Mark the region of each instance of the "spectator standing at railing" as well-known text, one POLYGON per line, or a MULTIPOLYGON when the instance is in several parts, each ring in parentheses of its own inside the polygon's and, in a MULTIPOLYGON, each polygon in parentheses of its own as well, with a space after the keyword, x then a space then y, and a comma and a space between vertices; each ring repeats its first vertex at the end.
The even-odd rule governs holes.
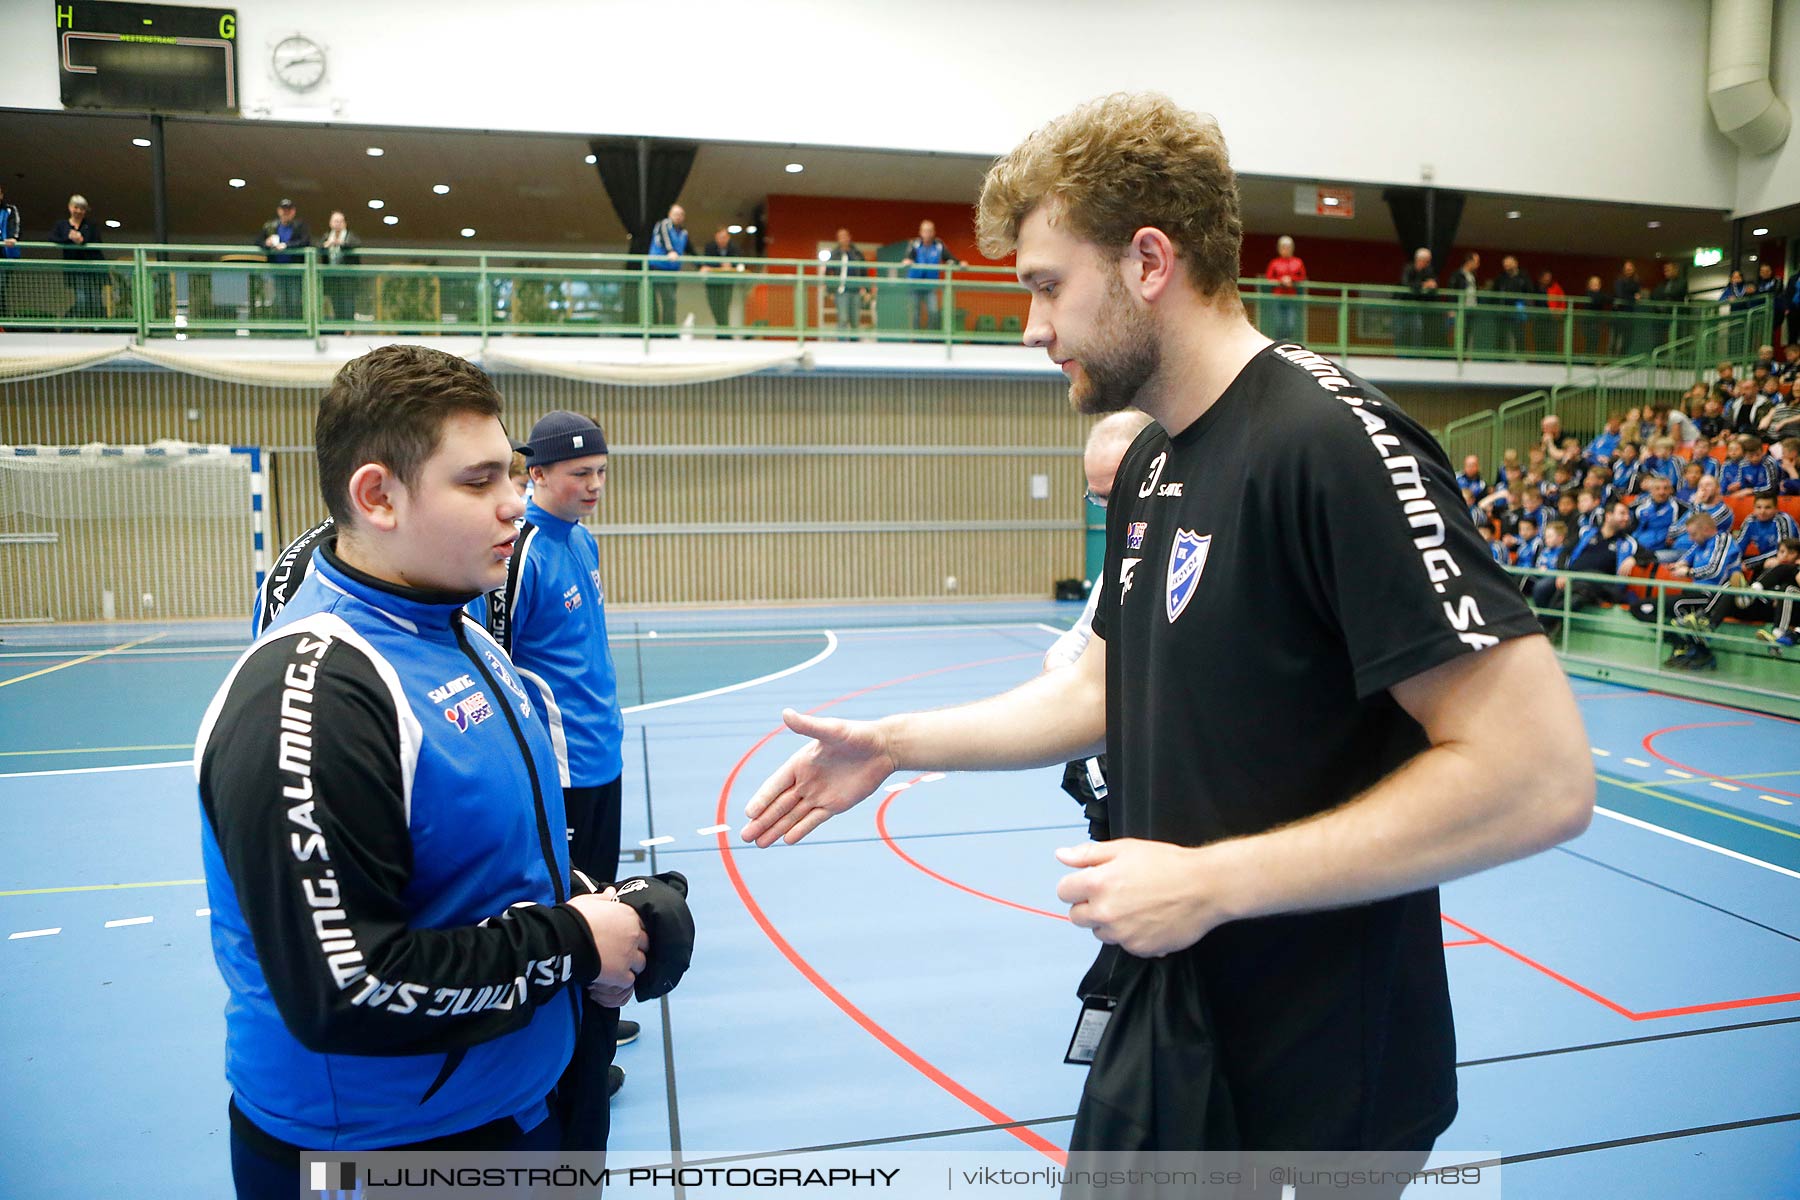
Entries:
POLYGON ((1265 278, 1271 281, 1273 297, 1268 303, 1270 310, 1270 327, 1266 332, 1278 342, 1301 341, 1304 311, 1299 300, 1299 285, 1306 282, 1307 276, 1303 261, 1295 255, 1295 244, 1292 237, 1283 235, 1277 241, 1277 256, 1269 261, 1265 271, 1265 278))
POLYGON ((1766 490, 1756 496, 1751 513, 1737 533, 1745 572, 1753 578, 1772 561, 1780 543, 1785 539, 1800 537, 1800 524, 1790 515, 1779 510, 1777 493, 1766 490))
MULTIPOLYGON (((1416 250, 1410 264, 1403 270, 1400 282, 1410 293, 1409 300, 1415 303, 1426 302, 1436 298, 1438 285, 1432 266, 1432 252, 1427 248, 1421 247, 1416 250)), ((1410 309, 1399 314, 1395 320, 1397 344, 1404 346, 1419 346, 1423 344, 1426 325, 1423 310, 1410 309)))
MULTIPOLYGON (((70 195, 68 203, 68 217, 54 225, 50 236, 52 241, 63 245, 62 256, 65 260, 82 261, 99 261, 103 256, 97 245, 104 240, 100 223, 90 218, 88 203, 83 195, 70 195)), ((97 271, 72 270, 64 273, 74 299, 71 315, 77 319, 97 319, 104 315, 103 293, 105 277, 97 271)))
POLYGON ((919 235, 910 241, 901 265, 908 279, 920 281, 909 300, 913 318, 913 328, 934 330, 940 327, 942 294, 941 283, 946 268, 962 265, 951 253, 947 245, 937 237, 934 221, 924 219, 919 226, 919 235))
MULTIPOLYGON (((361 239, 348 229, 346 215, 340 210, 333 210, 328 217, 328 231, 319 246, 321 265, 328 267, 351 267, 360 263, 361 239)), ((323 283, 323 291, 329 315, 338 320, 354 319, 360 280, 354 276, 327 275, 323 283)))
POLYGON ((1585 290, 1586 307, 1580 319, 1583 330, 1582 344, 1584 351, 1590 355, 1597 355, 1603 352, 1605 341, 1605 315, 1610 303, 1610 297, 1599 275, 1590 275, 1585 290))
MULTIPOLYGON (((1786 315, 1783 281, 1776 273, 1773 263, 1765 261, 1759 263, 1757 279, 1750 285, 1752 296, 1769 296, 1772 307, 1772 329, 1775 337, 1779 339, 1786 315)), ((1768 359, 1773 369, 1774 350, 1770 345, 1768 359)))
POLYGON ((1548 269, 1539 274, 1536 290, 1542 297, 1543 313, 1535 321, 1534 348, 1541 353, 1563 350, 1563 330, 1568 301, 1564 290, 1548 269))
POLYGON ((1659 305, 1670 305, 1669 317, 1664 340, 1673 341, 1685 335, 1685 329, 1679 313, 1673 306, 1685 302, 1687 295, 1687 283, 1680 273, 1678 264, 1672 260, 1665 260, 1662 264, 1662 278, 1652 291, 1650 298, 1659 305))
POLYGON ((1467 251, 1459 268, 1450 277, 1446 291, 1446 296, 1456 298, 1462 306, 1465 322, 1465 337, 1467 346, 1479 352, 1493 349, 1493 334, 1486 321, 1486 314, 1480 312, 1480 285, 1477 275, 1481 259, 1476 251, 1467 251))
POLYGON ((1613 283, 1611 309, 1613 313, 1609 351, 1613 357, 1625 356, 1632 342, 1639 287, 1634 261, 1627 260, 1622 265, 1620 274, 1613 283))
POLYGON ((836 244, 828 253, 822 268, 833 293, 837 328, 841 331, 859 329, 862 306, 873 298, 865 280, 870 269, 854 265, 865 261, 865 256, 855 244, 848 228, 839 228, 836 235, 836 244))
MULTIPOLYGON (((1800 342, 1800 270, 1788 281, 1783 293, 1784 299, 1784 310, 1787 315, 1785 341, 1791 345, 1800 342)), ((1778 326, 1775 333, 1778 339, 1783 338, 1778 326)))
POLYGON ((1490 290, 1497 298, 1498 349, 1510 354, 1516 354, 1525 349, 1525 329, 1529 314, 1527 310, 1536 291, 1528 277, 1521 271, 1516 256, 1509 254, 1502 259, 1502 272, 1491 281, 1490 290))
MULTIPOLYGON (((691 251, 691 237, 685 226, 685 210, 679 203, 671 206, 666 217, 653 227, 647 264, 649 270, 672 274, 681 270, 683 260, 691 251)), ((671 277, 668 282, 652 283, 654 301, 653 324, 674 325, 679 320, 676 308, 678 282, 671 277)))
POLYGON ((6 201, 4 185, 0 183, 0 319, 8 315, 7 296, 11 273, 6 263, 20 258, 22 253, 18 245, 22 227, 19 209, 6 201))
POLYGON ((1750 288, 1746 283, 1741 270, 1734 269, 1730 273, 1727 284, 1721 291, 1719 299, 1734 314, 1747 308, 1750 302, 1748 298, 1753 294, 1750 288))
MULTIPOLYGON (((304 261, 303 250, 312 245, 309 226, 297 214, 296 205, 292 199, 284 197, 278 202, 276 216, 263 224, 257 242, 271 264, 297 264, 304 261)), ((298 272, 275 272, 274 281, 276 318, 283 320, 297 320, 303 315, 302 294, 304 280, 298 272)))
POLYGON ((701 274, 711 277, 706 284, 706 298, 716 326, 723 330, 731 325, 730 310, 736 284, 730 277, 731 273, 744 270, 742 264, 728 261, 742 256, 734 248, 728 227, 722 226, 716 229, 711 242, 703 251, 704 261, 700 268, 701 274))

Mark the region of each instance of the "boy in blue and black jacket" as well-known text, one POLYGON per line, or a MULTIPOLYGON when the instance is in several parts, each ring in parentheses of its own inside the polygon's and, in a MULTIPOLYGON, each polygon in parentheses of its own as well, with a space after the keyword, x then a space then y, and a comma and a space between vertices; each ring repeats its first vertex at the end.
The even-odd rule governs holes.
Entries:
POLYGON ((228 990, 225 1014, 233 1174, 240 1198, 298 1195, 301 1153, 406 1148, 560 1150, 564 1136, 549 1102, 573 1050, 580 991, 614 1002, 630 990, 648 945, 637 913, 601 894, 573 895, 554 750, 540 701, 526 690, 507 655, 462 609, 475 594, 503 580, 521 504, 506 475, 511 449, 499 420, 500 400, 484 372, 453 356, 421 347, 385 346, 345 365, 322 401, 316 425, 321 487, 335 526, 316 543, 310 571, 265 632, 237 662, 208 708, 195 745, 202 848, 215 957, 228 990))

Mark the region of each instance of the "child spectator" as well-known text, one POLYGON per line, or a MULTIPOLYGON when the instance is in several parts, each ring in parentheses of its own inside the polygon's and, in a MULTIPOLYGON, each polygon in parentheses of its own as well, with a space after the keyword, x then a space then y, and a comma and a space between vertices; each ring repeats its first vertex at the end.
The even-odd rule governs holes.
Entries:
POLYGON ((1767 490, 1774 483, 1761 438, 1754 434, 1746 434, 1735 440, 1739 450, 1735 463, 1730 454, 1720 473, 1720 482, 1726 495, 1747 491, 1752 493, 1767 490))
MULTIPOLYGON (((1638 542, 1630 535, 1631 510, 1622 500, 1608 507, 1599 523, 1579 538, 1573 546, 1559 556, 1562 569, 1584 574, 1627 576, 1639 553, 1638 542)), ((1533 605, 1539 609, 1560 609, 1566 600, 1571 611, 1603 603, 1622 603, 1626 594, 1624 584, 1607 584, 1586 580, 1571 580, 1558 576, 1546 576, 1535 581, 1531 593, 1533 605)), ((1560 616, 1541 616, 1547 633, 1554 633, 1560 624, 1560 616)))
POLYGON ((1518 522, 1514 564, 1519 567, 1537 567, 1545 544, 1539 534, 1537 521, 1530 516, 1522 516, 1518 522))
POLYGON ((1507 551, 1504 545, 1495 535, 1491 525, 1484 523, 1477 525, 1478 532, 1482 539, 1489 544, 1489 552, 1494 561, 1502 566, 1507 565, 1507 551))
POLYGON ((1682 467, 1682 481, 1675 493, 1677 500, 1691 504, 1698 485, 1702 478, 1712 478, 1706 475, 1700 461, 1689 461, 1682 467))
POLYGON ((1750 587, 1755 590, 1769 593, 1769 599, 1752 599, 1739 614, 1747 619, 1770 622, 1769 627, 1757 630, 1757 637, 1769 644, 1776 655, 1800 642, 1800 539, 1788 538, 1779 544, 1772 563, 1750 587))
POLYGON ((1534 532, 1546 522, 1548 515, 1543 505, 1541 487, 1528 485, 1520 491, 1518 506, 1510 507, 1501 517, 1502 542, 1510 549, 1518 544, 1520 523, 1530 521, 1534 532))
POLYGON ((1639 465, 1637 490, 1643 491, 1648 477, 1659 476, 1667 479, 1672 487, 1680 481, 1680 467, 1674 456, 1675 443, 1672 438, 1664 436, 1656 439, 1651 445, 1651 453, 1644 456, 1639 465))
POLYGON ((1795 495, 1800 496, 1800 437, 1789 437, 1781 441, 1774 473, 1778 491, 1781 496, 1795 495))
POLYGON ((1634 441, 1622 441, 1616 451, 1611 483, 1613 491, 1620 496, 1634 494, 1638 468, 1639 445, 1634 441))
POLYGON ((1570 535, 1577 538, 1600 521, 1604 514, 1607 498, 1603 487, 1587 487, 1576 494, 1577 521, 1568 527, 1570 535))
POLYGON ((1517 449, 1510 448, 1504 451, 1501 467, 1497 473, 1494 487, 1512 489, 1522 486, 1524 474, 1517 449))

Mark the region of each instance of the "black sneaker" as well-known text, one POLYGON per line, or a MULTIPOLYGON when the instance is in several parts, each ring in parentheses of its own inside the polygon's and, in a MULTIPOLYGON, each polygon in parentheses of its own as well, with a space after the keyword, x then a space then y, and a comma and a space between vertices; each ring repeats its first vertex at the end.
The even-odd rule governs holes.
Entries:
POLYGON ((638 1022, 622 1019, 618 1022, 616 1038, 616 1046, 622 1046, 632 1043, 640 1037, 641 1027, 638 1022))
POLYGON ((616 1065, 609 1065, 607 1089, 609 1099, 615 1096, 621 1089, 625 1081, 625 1072, 616 1065))
POLYGON ((1695 654, 1691 648, 1684 646, 1674 651, 1663 663, 1664 667, 1670 669, 1685 669, 1693 665, 1695 654))
POLYGON ((1709 650, 1703 650, 1690 654, 1686 669, 1695 670, 1717 669, 1717 659, 1714 653, 1709 650))

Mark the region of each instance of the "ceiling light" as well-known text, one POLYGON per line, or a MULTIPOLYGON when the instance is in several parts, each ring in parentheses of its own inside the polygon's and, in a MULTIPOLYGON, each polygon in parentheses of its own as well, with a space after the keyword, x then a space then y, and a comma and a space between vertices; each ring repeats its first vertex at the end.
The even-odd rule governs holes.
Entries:
POLYGON ((1753 262, 1758 261, 1758 256, 1754 255, 1749 255, 1749 261, 1753 262))
POLYGON ((385 202, 380 199, 372 199, 367 202, 370 209, 375 210, 380 210, 385 206, 385 202))
POLYGON ((137 147, 144 148, 150 147, 152 143, 149 139, 143 138, 132 138, 132 144, 137 147))
POLYGON ((239 178, 232 178, 228 180, 229 186, 233 188, 242 188, 246 186, 246 180, 239 178))
POLYGON ((1510 210, 1505 213, 1507 219, 1512 220, 1520 219, 1522 217, 1522 213, 1517 210, 1510 210))
POLYGON ((1334 207, 1340 205, 1340 198, 1335 196, 1327 196, 1323 198, 1323 205, 1334 207))
POLYGON ((785 170, 787 173, 796 174, 804 171, 804 165, 799 163, 792 162, 785 165, 785 170))
POLYGON ((751 234, 756 234, 758 231, 758 227, 754 225, 746 226, 744 232, 751 234))
POLYGON ((460 232, 462 237, 471 238, 476 235, 476 229, 469 227, 463 227, 460 232))
POLYGON ((394 215, 390 214, 383 217, 384 224, 392 226, 399 224, 399 218, 394 215))
POLYGON ((121 222, 115 219, 107 219, 104 224, 109 228, 116 229, 121 228, 121 222))
POLYGON ((591 153, 584 157, 584 162, 589 165, 593 165, 597 163, 597 156, 591 153))
POLYGON ((1663 223, 1658 220, 1652 220, 1647 223, 1647 228, 1652 229, 1659 229, 1663 223))
POLYGON ((1769 229, 1765 227, 1753 229, 1752 236, 1761 237, 1768 235, 1769 229))
POLYGON ((432 190, 436 195, 447 195, 450 191, 450 186, 447 184, 435 184, 432 190))
POLYGON ((734 224, 727 227, 728 233, 735 235, 741 234, 743 231, 743 226, 734 224))
POLYGON ((366 154, 370 157, 380 157, 384 155, 384 148, 376 147, 367 147, 366 154))

